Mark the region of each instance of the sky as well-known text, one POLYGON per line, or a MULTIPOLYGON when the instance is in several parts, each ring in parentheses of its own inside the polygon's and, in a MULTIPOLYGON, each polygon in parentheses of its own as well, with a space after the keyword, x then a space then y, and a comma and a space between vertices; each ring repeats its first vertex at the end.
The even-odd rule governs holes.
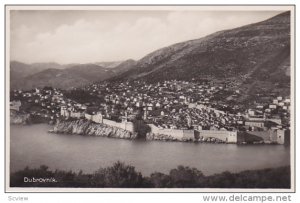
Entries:
POLYGON ((180 42, 200 38, 220 30, 229 29, 234 28, 268 19, 282 12, 283 11, 225 11, 173 10, 50 10, 12 10, 10 13, 10 54, 11 60, 15 60, 26 63, 56 62, 61 64, 74 63, 90 63, 108 61, 118 61, 130 59, 137 60, 158 49, 180 42))

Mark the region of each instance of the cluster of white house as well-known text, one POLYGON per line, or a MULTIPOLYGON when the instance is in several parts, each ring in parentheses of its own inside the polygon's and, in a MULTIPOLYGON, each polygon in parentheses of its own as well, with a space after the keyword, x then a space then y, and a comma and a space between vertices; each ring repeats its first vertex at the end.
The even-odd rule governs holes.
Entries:
MULTIPOLYGON (((216 130, 196 130, 192 129, 190 130, 176 129, 172 129, 160 128, 152 124, 146 124, 151 128, 151 133, 159 135, 165 135, 170 136, 176 140, 189 140, 194 141, 205 140, 213 138, 221 141, 227 143, 239 143, 240 138, 239 137, 240 135, 238 131, 216 130)), ((69 110, 65 107, 61 107, 61 116, 68 118, 84 118, 90 120, 94 122, 108 125, 114 127, 120 128, 126 130, 130 132, 135 132, 135 128, 133 122, 128 122, 126 118, 123 119, 122 122, 118 122, 106 119, 105 120, 100 112, 93 115, 87 113, 83 111, 81 112, 74 112, 69 110)), ((266 132, 264 135, 265 136, 255 135, 260 137, 267 142, 280 144, 284 144, 287 136, 285 130, 276 130, 266 136, 266 132)))
POLYGON ((224 111, 218 110, 214 108, 209 107, 203 104, 191 103, 189 103, 188 108, 195 108, 201 110, 203 109, 214 112, 217 116, 226 114, 224 111))

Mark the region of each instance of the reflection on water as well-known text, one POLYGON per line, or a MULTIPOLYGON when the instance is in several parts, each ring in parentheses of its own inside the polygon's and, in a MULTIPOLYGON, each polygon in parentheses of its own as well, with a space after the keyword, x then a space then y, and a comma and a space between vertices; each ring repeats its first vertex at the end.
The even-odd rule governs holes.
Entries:
POLYGON ((280 145, 250 145, 216 144, 190 143, 150 141, 134 140, 135 141, 109 138, 95 137, 87 137, 76 135, 61 135, 46 133, 50 126, 39 124, 41 125, 21 126, 11 126, 11 135, 10 139, 11 147, 10 164, 12 172, 21 169, 26 166, 33 167, 37 167, 43 164, 48 166, 52 169, 74 170, 77 171, 81 169, 85 172, 92 172, 103 166, 108 166, 119 160, 134 166, 145 175, 149 175, 152 172, 157 171, 166 173, 171 169, 181 165, 196 167, 206 175, 227 171, 236 172, 243 170, 254 169, 259 169, 269 167, 278 167, 290 164, 290 148, 280 145))

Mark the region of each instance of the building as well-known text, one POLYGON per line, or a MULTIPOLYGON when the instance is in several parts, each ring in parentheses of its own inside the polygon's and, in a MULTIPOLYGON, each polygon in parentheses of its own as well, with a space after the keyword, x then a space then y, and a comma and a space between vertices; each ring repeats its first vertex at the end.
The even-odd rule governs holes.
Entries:
POLYGON ((19 101, 11 101, 10 104, 10 110, 14 110, 19 111, 21 106, 21 101, 17 100, 19 101))
POLYGON ((84 112, 70 111, 70 117, 75 118, 83 118, 84 116, 84 112))
POLYGON ((279 129, 281 130, 277 130, 277 143, 280 144, 289 144, 290 142, 290 131, 285 129, 279 129))
POLYGON ((264 128, 264 121, 251 121, 247 120, 249 121, 245 121, 245 126, 253 127, 264 128))
POLYGON ((70 113, 67 108, 66 106, 61 106, 60 114, 62 117, 69 118, 70 117, 70 113))
POLYGON ((248 113, 250 116, 255 116, 255 111, 251 109, 250 110, 249 108, 248 113))
POLYGON ((97 112, 96 114, 91 116, 91 120, 95 122, 96 123, 103 123, 103 117, 101 112, 97 112))

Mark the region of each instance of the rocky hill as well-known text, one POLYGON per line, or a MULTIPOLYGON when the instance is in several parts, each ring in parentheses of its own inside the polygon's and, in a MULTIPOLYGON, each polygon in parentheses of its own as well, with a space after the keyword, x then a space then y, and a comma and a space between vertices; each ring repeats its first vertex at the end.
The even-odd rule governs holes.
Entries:
POLYGON ((137 79, 141 79, 149 81, 162 81, 168 79, 178 79, 189 80, 193 78, 198 79, 205 78, 222 80, 228 78, 239 80, 244 80, 246 79, 264 81, 289 83, 290 57, 290 13, 286 12, 269 19, 258 23, 252 24, 234 29, 221 31, 199 39, 184 42, 160 49, 149 54, 137 62, 135 67, 117 77, 112 80, 137 79))
POLYGON ((103 124, 92 123, 92 122, 81 119, 82 120, 66 121, 62 121, 58 122, 50 132, 55 133, 76 134, 78 135, 89 136, 110 137, 112 138, 131 139, 137 139, 137 134, 124 130, 123 129, 110 126, 103 124))

